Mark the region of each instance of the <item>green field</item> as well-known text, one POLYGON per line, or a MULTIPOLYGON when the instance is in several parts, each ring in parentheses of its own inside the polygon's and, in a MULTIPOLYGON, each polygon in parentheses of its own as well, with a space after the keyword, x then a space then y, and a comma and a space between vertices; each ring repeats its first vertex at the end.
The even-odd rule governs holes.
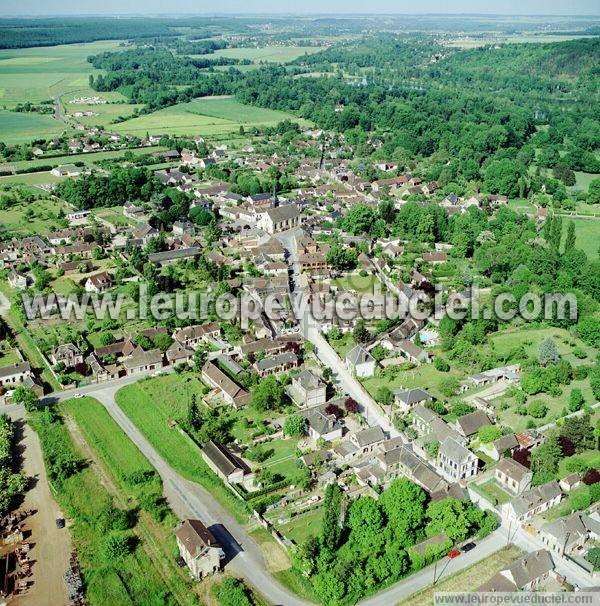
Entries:
POLYGON ((575 172, 576 180, 576 184, 570 189, 575 190, 580 190, 587 191, 590 183, 592 180, 600 178, 599 174, 580 172, 575 172))
POLYGON ((35 186, 46 184, 53 184, 65 179, 67 177, 58 177, 51 174, 47 171, 41 172, 4 176, 0 177, 0 186, 6 184, 19 184, 35 186))
POLYGON ((566 234, 568 224, 571 220, 575 222, 576 248, 583 250, 590 259, 598 259, 600 251, 600 219, 588 219, 563 217, 563 232, 566 234))
POLYGON ((266 46, 261 48, 229 48, 216 51, 212 56, 239 59, 249 59, 255 63, 262 62, 270 62, 285 63, 308 54, 312 54, 324 49, 323 47, 311 46, 266 46))
MULTIPOLYGON (((86 587, 86 596, 90 606, 145 604, 158 606, 165 603, 184 606, 190 606, 199 603, 184 573, 175 566, 172 556, 175 547, 171 531, 175 518, 169 513, 162 523, 155 520, 146 512, 136 508, 142 485, 128 485, 123 479, 122 472, 132 470, 134 465, 142 471, 153 472, 151 468, 99 403, 90 398, 66 401, 61 406, 61 410, 77 419, 83 437, 79 437, 77 428, 58 419, 52 422, 43 412, 32 414, 32 424, 40 437, 46 465, 51 468, 59 457, 74 458, 84 463, 80 470, 61 480, 54 480, 52 484, 55 497, 69 520, 71 533, 78 555, 86 587), (115 560, 105 554, 107 536, 114 533, 128 536, 135 546, 131 552, 115 560), (115 530, 106 521, 107 513, 114 507, 131 512, 132 521, 129 530, 115 530), (89 455, 99 459, 101 465, 90 465, 89 455), (119 449, 110 450, 115 443, 119 449)), ((155 479, 150 481, 157 495, 161 494, 160 483, 155 479)))
POLYGON ((98 95, 88 87, 88 78, 91 73, 101 73, 86 62, 89 55, 118 49, 119 41, 101 41, 92 43, 18 49, 0 50, 0 105, 11 107, 19 103, 28 102, 37 103, 54 97, 63 95, 69 91, 76 91, 80 94, 98 95))
MULTIPOLYGON (((34 113, 17 112, 0 110, 0 140, 5 143, 12 144, 18 144, 30 141, 34 139, 47 139, 59 136, 69 128, 63 123, 56 120, 50 115, 45 115, 34 113)), ((0 85, 2 77, 0 75, 0 85)))
POLYGON ((113 130, 139 136, 143 136, 148 132, 152 134, 164 132, 179 135, 202 135, 211 136, 238 132, 241 125, 246 128, 254 126, 272 126, 285 119, 297 120, 292 116, 283 112, 255 107, 242 104, 230 97, 208 97, 170 107, 114 125, 113 130))
POLYGON ((68 212, 69 208, 66 203, 57 200, 53 198, 43 198, 27 204, 21 204, 14 206, 2 211, 1 220, 1 228, 13 232, 21 234, 40 233, 51 231, 59 226, 57 217, 60 212, 68 212), (26 218, 25 213, 26 209, 32 213, 29 218, 26 218))
POLYGON ((184 417, 191 393, 201 394, 201 385, 197 378, 190 375, 167 375, 161 377, 146 379, 122 388, 116 395, 117 402, 124 412, 172 467, 187 478, 200 484, 210 491, 218 501, 240 520, 245 521, 246 510, 242 503, 227 489, 221 481, 207 466, 201 456, 200 448, 186 435, 176 427, 170 427, 169 422, 184 417))

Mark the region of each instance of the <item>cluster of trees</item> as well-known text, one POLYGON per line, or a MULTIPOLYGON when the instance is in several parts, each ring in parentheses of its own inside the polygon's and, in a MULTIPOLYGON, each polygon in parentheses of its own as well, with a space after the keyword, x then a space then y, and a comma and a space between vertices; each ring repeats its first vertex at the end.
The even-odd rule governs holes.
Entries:
POLYGON ((571 457, 584 451, 596 447, 598 440, 598 432, 592 425, 588 414, 567 418, 558 430, 549 433, 544 443, 533 450, 529 459, 528 464, 533 472, 533 485, 543 484, 556 478, 560 462, 564 457, 571 457))
POLYGON ((57 185, 57 195, 80 209, 86 209, 124 204, 127 200, 136 200, 149 201, 152 194, 161 191, 162 187, 150 171, 144 168, 131 167, 116 169, 109 175, 93 172, 88 175, 84 175, 76 179, 66 179, 57 185))
POLYGON ((338 485, 328 486, 325 494, 322 530, 319 536, 309 538, 299 547, 294 555, 295 565, 310 581, 317 597, 324 604, 352 603, 384 584, 393 582, 433 561, 453 545, 475 534, 482 536, 492 531, 496 524, 495 515, 476 508, 472 503, 451 498, 428 503, 426 493, 418 486, 407 479, 398 479, 384 490, 378 500, 363 495, 350 503, 343 519, 341 513, 343 495, 338 485), (421 554, 412 548, 418 543, 442 532, 446 535, 447 541, 421 554))
POLYGON ((15 499, 23 493, 26 487, 26 478, 20 473, 15 473, 13 466, 13 454, 15 431, 15 425, 7 415, 0 415, 0 518, 4 516, 10 509, 13 504, 15 499))

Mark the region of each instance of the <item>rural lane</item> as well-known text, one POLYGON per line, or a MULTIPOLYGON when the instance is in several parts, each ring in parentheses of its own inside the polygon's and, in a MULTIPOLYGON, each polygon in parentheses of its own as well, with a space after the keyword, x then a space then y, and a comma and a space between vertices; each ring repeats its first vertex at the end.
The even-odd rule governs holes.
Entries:
MULTIPOLYGON (((245 578, 263 596, 272 604, 286 606, 306 606, 310 603, 296 596, 276 581, 268 571, 260 548, 241 525, 222 507, 208 491, 198 484, 188 480, 172 469, 140 431, 130 420, 116 403, 115 394, 123 385, 133 381, 123 381, 90 386, 84 391, 102 403, 115 421, 159 473, 163 483, 164 494, 174 512, 180 519, 191 518, 199 519, 208 527, 222 545, 227 556, 226 569, 237 575, 245 578)), ((74 396, 72 392, 61 392, 50 396, 54 401, 68 399, 74 396)))

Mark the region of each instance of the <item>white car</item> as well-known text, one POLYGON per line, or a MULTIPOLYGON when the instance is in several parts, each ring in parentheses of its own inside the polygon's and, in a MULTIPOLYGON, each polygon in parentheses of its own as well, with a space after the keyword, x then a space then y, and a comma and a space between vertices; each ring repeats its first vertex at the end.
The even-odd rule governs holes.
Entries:
POLYGON ((77 392, 74 394, 74 398, 78 398, 77 399, 85 397, 83 396, 85 395, 79 392, 77 392))

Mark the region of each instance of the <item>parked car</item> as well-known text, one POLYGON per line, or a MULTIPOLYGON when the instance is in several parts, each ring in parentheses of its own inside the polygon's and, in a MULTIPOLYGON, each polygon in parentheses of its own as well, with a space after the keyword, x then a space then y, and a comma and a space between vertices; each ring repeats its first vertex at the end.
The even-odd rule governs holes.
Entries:
POLYGON ((65 527, 65 520, 62 518, 58 518, 55 520, 56 526, 59 529, 61 529, 65 527))
POLYGON ((85 397, 83 396, 85 395, 79 392, 77 392, 74 394, 74 398, 78 398, 77 399, 85 397))
POLYGON ((454 549, 450 551, 447 553, 449 559, 453 559, 459 556, 461 552, 457 549, 454 549))
POLYGON ((476 547, 476 544, 472 542, 470 542, 464 545, 463 545, 461 550, 462 552, 466 552, 470 551, 476 547))

